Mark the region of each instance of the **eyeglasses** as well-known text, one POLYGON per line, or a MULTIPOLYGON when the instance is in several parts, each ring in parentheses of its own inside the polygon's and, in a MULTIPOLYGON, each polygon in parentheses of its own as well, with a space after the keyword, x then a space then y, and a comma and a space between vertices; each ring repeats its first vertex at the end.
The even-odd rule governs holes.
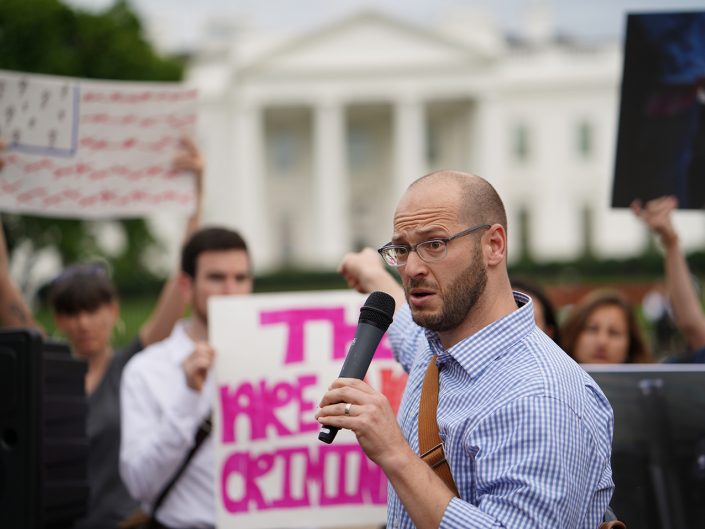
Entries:
POLYGON ((447 238, 436 238, 421 242, 415 245, 405 245, 387 244, 380 248, 378 252, 389 266, 396 267, 401 267, 405 265, 411 252, 416 251, 419 258, 428 263, 440 261, 446 257, 448 244, 451 241, 469 234, 481 229, 486 229, 492 226, 488 224, 481 224, 469 228, 447 238))

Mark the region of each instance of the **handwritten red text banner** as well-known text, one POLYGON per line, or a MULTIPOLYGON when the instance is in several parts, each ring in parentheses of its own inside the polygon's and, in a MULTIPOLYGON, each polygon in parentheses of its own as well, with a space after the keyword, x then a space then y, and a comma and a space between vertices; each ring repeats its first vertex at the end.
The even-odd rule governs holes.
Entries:
MULTIPOLYGON (((365 456, 351 432, 341 431, 331 446, 318 441, 319 424, 313 419, 320 398, 338 374, 356 329, 360 308, 365 298, 353 292, 343 291, 214 298, 209 301, 209 335, 217 352, 216 375, 218 391, 215 406, 217 519, 219 528, 252 529, 353 526, 385 523, 387 483, 380 469, 365 456)), ((393 359, 385 336, 376 352, 365 381, 388 396, 394 410, 398 408, 407 377, 393 359)))
POLYGON ((5 141, 4 168, 0 173, 0 210, 55 216, 88 217, 130 217, 172 209, 189 212, 194 208, 194 185, 191 175, 177 174, 170 169, 181 136, 195 134, 197 92, 173 83, 144 83, 110 82, 0 71, 0 137, 5 141))

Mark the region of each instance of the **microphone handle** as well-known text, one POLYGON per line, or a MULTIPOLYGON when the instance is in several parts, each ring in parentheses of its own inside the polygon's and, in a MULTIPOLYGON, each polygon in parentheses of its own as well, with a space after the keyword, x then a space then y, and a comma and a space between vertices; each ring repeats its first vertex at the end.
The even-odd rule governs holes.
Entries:
POLYGON ((362 380, 368 369, 377 347, 385 331, 374 325, 364 320, 359 323, 355 333, 354 340, 346 357, 340 372, 339 378, 356 378, 362 380))
MULTIPOLYGON (((354 340, 344 362, 338 378, 356 378, 362 380, 368 369, 377 347, 386 331, 366 321, 360 321, 355 334, 354 340)), ((322 425, 318 437, 320 441, 330 444, 335 438, 339 430, 337 427, 322 425)))

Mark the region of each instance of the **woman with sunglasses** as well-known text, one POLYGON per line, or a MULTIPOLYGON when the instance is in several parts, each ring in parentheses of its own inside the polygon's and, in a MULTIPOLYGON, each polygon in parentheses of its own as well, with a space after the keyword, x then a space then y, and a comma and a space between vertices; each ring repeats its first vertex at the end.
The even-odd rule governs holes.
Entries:
MULTIPOLYGON (((76 523, 75 529, 99 528, 114 528, 139 505, 131 498, 121 480, 118 469, 120 430, 120 416, 119 397, 121 375, 124 367, 131 357, 149 345, 167 337, 178 319, 183 315, 185 304, 178 288, 176 274, 167 281, 152 312, 128 346, 118 350, 114 349, 111 340, 120 318, 119 302, 116 290, 105 267, 98 263, 73 265, 66 269, 53 280, 49 289, 49 301, 57 328, 68 340, 75 356, 86 361, 87 367, 85 382, 88 410, 86 420, 89 445, 87 467, 90 494, 86 516, 76 523)), ((39 328, 19 290, 10 278, 6 245, 0 225, 0 326, 39 328)), ((203 164, 199 151, 190 139, 183 138, 173 165, 174 170, 194 173, 196 185, 196 209, 188 219, 184 241, 196 230, 200 222, 203 164)))

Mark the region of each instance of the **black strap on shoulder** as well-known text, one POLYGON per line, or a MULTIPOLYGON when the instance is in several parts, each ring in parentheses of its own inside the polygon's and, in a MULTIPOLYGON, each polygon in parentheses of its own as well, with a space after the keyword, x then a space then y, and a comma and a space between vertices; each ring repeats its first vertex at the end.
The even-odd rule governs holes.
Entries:
POLYGON ((200 424, 195 436, 193 445, 180 465, 174 474, 162 489, 153 506, 151 512, 151 519, 154 520, 156 512, 163 503, 171 490, 186 469, 189 463, 196 453, 203 442, 209 435, 212 429, 212 421, 211 416, 207 416, 200 424))

